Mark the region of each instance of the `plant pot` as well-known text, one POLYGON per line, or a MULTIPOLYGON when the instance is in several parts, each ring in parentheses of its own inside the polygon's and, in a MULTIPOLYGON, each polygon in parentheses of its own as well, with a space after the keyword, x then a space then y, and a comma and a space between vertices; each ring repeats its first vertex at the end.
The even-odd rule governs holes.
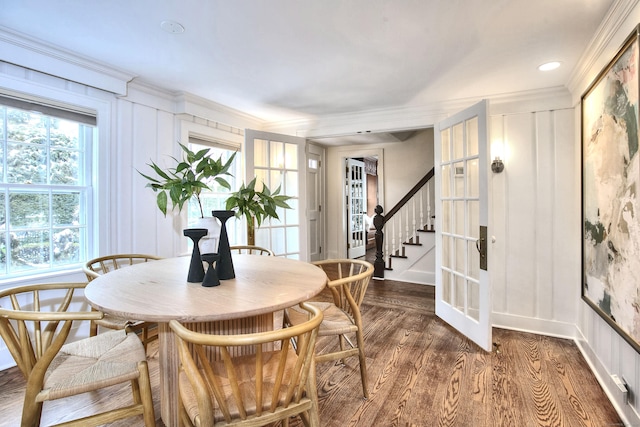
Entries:
POLYGON ((255 221, 254 217, 250 217, 248 218, 247 219, 247 244, 253 246, 255 245, 255 221))
POLYGON ((208 234, 202 238, 199 243, 200 248, 200 253, 204 254, 207 253, 217 253, 218 249, 221 227, 220 223, 213 217, 206 217, 202 218, 197 218, 193 224, 193 228, 203 228, 208 230, 208 234))

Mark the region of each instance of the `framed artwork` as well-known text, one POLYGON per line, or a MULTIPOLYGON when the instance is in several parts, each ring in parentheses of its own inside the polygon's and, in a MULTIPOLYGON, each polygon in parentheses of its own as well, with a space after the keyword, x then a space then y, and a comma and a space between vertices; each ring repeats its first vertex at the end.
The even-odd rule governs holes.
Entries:
POLYGON ((638 27, 636 28, 616 55, 585 92, 581 100, 582 154, 582 181, 583 273, 582 298, 640 353, 640 205, 638 201, 640 195, 639 132, 638 107, 639 75, 638 27))

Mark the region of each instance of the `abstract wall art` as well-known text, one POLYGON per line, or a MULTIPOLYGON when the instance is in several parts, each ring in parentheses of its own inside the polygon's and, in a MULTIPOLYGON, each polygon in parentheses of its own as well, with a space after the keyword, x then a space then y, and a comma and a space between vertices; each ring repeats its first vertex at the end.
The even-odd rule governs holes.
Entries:
POLYGON ((638 44, 638 27, 627 39, 617 54, 603 70, 583 95, 581 101, 582 151, 582 181, 583 271, 582 298, 640 353, 640 207, 638 201, 640 186, 638 98, 639 85, 638 66, 639 57, 638 44))

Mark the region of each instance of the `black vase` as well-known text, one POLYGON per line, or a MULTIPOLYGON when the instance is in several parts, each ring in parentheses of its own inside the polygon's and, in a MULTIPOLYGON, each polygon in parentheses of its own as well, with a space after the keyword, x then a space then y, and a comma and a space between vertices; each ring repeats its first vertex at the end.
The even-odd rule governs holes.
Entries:
POLYGON ((221 228, 218 246, 218 254, 220 255, 220 259, 216 263, 216 272, 220 280, 235 279, 235 274, 228 238, 226 227, 226 221, 235 215, 235 212, 231 210, 212 210, 212 216, 218 219, 221 224, 221 228))
POLYGON ((201 238, 208 234, 208 230, 203 228, 192 228, 183 230, 184 235, 190 238, 193 242, 193 247, 187 281, 193 283, 199 283, 203 281, 205 273, 198 243, 201 238))

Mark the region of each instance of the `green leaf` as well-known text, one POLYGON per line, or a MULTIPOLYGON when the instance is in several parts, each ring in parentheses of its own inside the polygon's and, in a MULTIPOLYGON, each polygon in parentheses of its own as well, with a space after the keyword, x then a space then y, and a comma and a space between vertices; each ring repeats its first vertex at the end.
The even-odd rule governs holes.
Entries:
POLYGON ((152 162, 150 165, 152 168, 161 178, 166 179, 171 179, 169 175, 164 172, 157 164, 152 162))
POLYGON ((167 195, 165 191, 161 191, 158 195, 156 200, 157 204, 157 205, 160 210, 164 215, 166 218, 167 206, 167 195))
POLYGON ((231 186, 228 181, 223 178, 219 177, 216 177, 215 180, 218 184, 224 188, 231 190, 231 186))
MULTIPOLYGON (((138 173, 148 180, 153 182, 154 183, 158 183, 161 182, 156 179, 144 174, 139 171, 138 172, 138 173)), ((152 185, 150 183, 146 185, 148 186, 152 185)))

